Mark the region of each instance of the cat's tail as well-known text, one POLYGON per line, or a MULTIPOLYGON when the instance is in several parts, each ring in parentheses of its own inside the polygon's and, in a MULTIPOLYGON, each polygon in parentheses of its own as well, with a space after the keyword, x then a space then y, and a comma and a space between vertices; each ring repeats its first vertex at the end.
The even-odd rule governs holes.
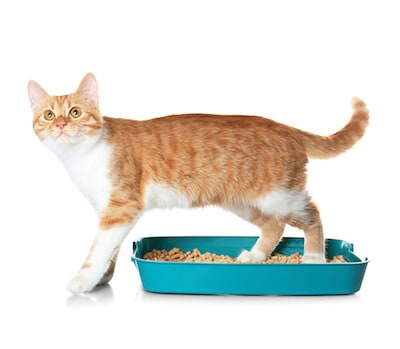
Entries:
POLYGON ((360 99, 356 97, 353 97, 352 102, 352 106, 353 112, 351 120, 339 131, 329 136, 325 137, 302 131, 301 132, 301 137, 305 145, 307 156, 313 158, 324 159, 334 157, 344 152, 352 147, 364 134, 369 121, 369 112, 364 102, 360 99))

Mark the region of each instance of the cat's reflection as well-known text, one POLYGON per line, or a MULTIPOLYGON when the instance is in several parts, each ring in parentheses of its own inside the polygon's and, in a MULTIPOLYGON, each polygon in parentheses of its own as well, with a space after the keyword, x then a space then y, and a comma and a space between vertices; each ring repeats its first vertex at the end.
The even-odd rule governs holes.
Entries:
POLYGON ((70 308, 80 308, 104 306, 110 305, 114 303, 114 293, 112 287, 108 284, 96 287, 93 291, 89 293, 85 293, 77 295, 72 295, 66 299, 66 305, 70 308))

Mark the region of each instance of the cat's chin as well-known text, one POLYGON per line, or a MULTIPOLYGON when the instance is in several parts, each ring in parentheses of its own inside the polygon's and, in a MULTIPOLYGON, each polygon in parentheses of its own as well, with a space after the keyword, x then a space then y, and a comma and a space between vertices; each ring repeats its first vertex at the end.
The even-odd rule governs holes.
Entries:
POLYGON ((50 150, 56 154, 63 151, 67 149, 73 148, 78 145, 84 147, 85 144, 93 144, 96 140, 92 137, 77 135, 70 135, 62 134, 55 137, 50 136, 41 139, 42 143, 50 150))
POLYGON ((58 135, 54 137, 55 136, 50 136, 43 138, 42 137, 42 142, 46 145, 75 145, 84 143, 88 141, 91 137, 84 135, 71 135, 63 133, 62 133, 58 135))
POLYGON ((63 134, 61 134, 56 137, 54 137, 54 141, 59 143, 60 144, 69 144, 76 143, 75 141, 74 143, 73 137, 63 134))
POLYGON ((50 150, 56 154, 63 150, 68 148, 72 145, 78 143, 72 141, 71 137, 67 136, 59 136, 57 137, 49 137, 42 139, 42 143, 50 150))

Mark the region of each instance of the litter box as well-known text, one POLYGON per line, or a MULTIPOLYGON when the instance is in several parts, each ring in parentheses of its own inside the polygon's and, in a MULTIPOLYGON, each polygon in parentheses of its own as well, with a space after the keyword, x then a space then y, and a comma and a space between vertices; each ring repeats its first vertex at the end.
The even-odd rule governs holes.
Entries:
MULTIPOLYGON (((360 289, 369 259, 362 260, 353 253, 353 244, 342 240, 332 239, 326 239, 326 258, 331 258, 336 255, 343 255, 348 263, 306 264, 228 264, 193 262, 175 262, 153 261, 143 259, 144 254, 154 249, 167 250, 177 247, 184 252, 197 248, 203 253, 208 252, 227 255, 234 257, 238 256, 243 249, 250 250, 256 241, 258 237, 228 236, 180 236, 176 237, 151 237, 143 238, 133 243, 133 252, 132 259, 139 272, 143 287, 147 291, 159 293, 196 294, 274 295, 336 295, 353 294, 360 289)), ((287 237, 282 239, 274 252, 289 255, 297 252, 303 254, 304 238, 287 237)))

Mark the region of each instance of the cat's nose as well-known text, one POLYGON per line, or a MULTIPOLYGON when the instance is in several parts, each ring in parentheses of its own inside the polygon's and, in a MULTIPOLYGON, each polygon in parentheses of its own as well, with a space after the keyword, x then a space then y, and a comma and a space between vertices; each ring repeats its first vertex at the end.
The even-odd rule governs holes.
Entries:
POLYGON ((66 122, 62 121, 60 121, 56 123, 56 126, 62 131, 66 125, 66 122))

